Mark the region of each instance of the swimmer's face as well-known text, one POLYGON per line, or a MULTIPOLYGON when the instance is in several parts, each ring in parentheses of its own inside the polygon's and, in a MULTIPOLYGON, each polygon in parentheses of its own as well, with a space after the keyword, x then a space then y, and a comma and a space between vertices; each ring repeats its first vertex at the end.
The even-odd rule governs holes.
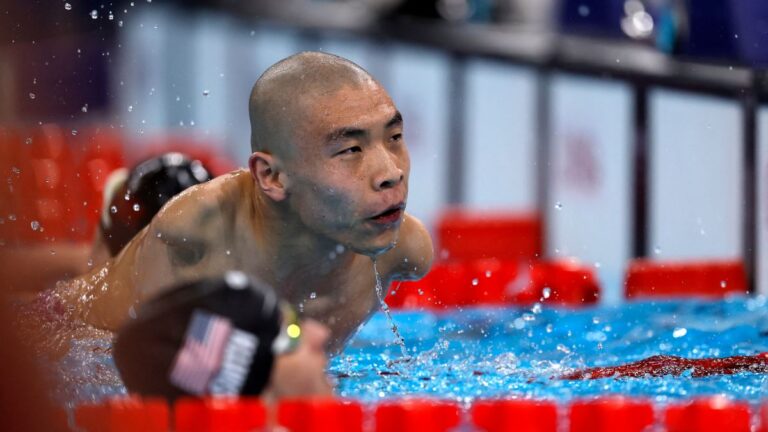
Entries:
POLYGON ((390 98, 381 86, 371 81, 358 86, 344 87, 329 94, 306 101, 300 108, 302 120, 296 126, 291 154, 287 157, 286 170, 289 180, 287 191, 290 204, 305 225, 335 242, 363 254, 374 256, 394 246, 403 216, 407 195, 410 160, 404 139, 402 118, 390 98))

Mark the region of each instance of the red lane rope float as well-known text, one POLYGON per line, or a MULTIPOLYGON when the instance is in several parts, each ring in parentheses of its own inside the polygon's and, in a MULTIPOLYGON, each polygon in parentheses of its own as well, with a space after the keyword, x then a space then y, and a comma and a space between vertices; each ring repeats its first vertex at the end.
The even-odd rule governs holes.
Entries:
POLYGON ((266 408, 259 399, 246 397, 230 398, 212 397, 214 398, 183 398, 176 401, 174 409, 174 432, 248 432, 266 427, 266 408))
POLYGON ((390 307, 413 308, 447 308, 472 305, 528 305, 539 302, 556 304, 575 307, 595 303, 598 299, 600 290, 594 271, 591 267, 567 261, 540 261, 531 263, 520 261, 493 259, 487 258, 474 260, 438 262, 426 276, 419 281, 403 283, 390 290, 387 302, 390 307))
POLYGON ((277 422, 291 432, 335 432, 339 431, 354 432, 363 432, 363 407, 356 401, 328 398, 320 398, 318 399, 295 399, 283 400, 279 403, 277 413, 277 422))
MULTIPOLYGON (((665 410, 664 421, 667 432, 751 432, 751 414, 749 404, 739 401, 732 401, 723 397, 710 397, 712 398, 697 399, 687 403, 671 405, 665 410)), ((767 427, 764 422, 763 428, 767 427)))
POLYGON ((472 421, 480 430, 488 432, 504 432, 508 431, 527 432, 557 432, 557 405, 551 401, 516 399, 506 400, 481 400, 474 403, 471 408, 472 421))
POLYGON ((654 410, 651 402, 643 399, 633 399, 617 396, 609 396, 593 400, 584 400, 576 401, 571 404, 569 412, 570 426, 570 432, 611 432, 615 431, 632 432, 643 432, 654 423, 654 410))
POLYGON ((487 258, 496 258, 504 260, 529 260, 541 256, 543 233, 541 218, 536 214, 507 213, 499 212, 480 212, 463 209, 450 209, 442 212, 437 222, 436 235, 438 256, 442 259, 469 260, 487 258))
POLYGON ((625 282, 625 293, 627 298, 658 297, 684 296, 689 297, 695 296, 711 298, 721 298, 730 294, 748 294, 747 277, 743 263, 738 260, 706 261, 653 261, 645 259, 637 259, 631 261, 628 267, 625 282))
POLYGON ((89 404, 78 406, 75 411, 75 423, 82 431, 89 432, 165 432, 169 431, 169 408, 164 399, 129 397, 131 398, 115 398, 100 404, 89 404))
POLYGON ((407 431, 430 432, 445 432, 457 426, 461 419, 461 409, 456 402, 425 399, 407 399, 381 403, 377 408, 375 414, 375 432, 402 432, 407 431))
POLYGON ((690 359, 673 356, 661 355, 653 356, 643 360, 622 365, 605 367, 597 367, 578 370, 558 377, 561 379, 572 380, 629 377, 636 377, 678 375, 690 371, 692 377, 699 377, 722 374, 728 375, 742 372, 763 373, 768 373, 768 352, 748 356, 735 356, 722 358, 690 359))

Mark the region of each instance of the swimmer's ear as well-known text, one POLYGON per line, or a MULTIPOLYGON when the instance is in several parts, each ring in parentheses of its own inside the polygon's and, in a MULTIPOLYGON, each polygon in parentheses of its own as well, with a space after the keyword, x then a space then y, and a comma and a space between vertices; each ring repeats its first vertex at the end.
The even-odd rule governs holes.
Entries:
POLYGON ((267 195, 275 201, 283 201, 286 197, 285 185, 282 180, 280 167, 278 162, 273 155, 263 152, 253 152, 249 159, 249 166, 251 173, 259 188, 267 195))

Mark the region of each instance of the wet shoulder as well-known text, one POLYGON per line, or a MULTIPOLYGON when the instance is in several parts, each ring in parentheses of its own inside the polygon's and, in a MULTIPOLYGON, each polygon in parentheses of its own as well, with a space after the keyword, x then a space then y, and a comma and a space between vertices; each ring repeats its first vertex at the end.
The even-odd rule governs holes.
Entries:
POLYGON ((421 221, 406 212, 399 234, 396 246, 382 257, 385 261, 390 279, 401 280, 414 280, 419 279, 429 271, 433 257, 433 248, 431 236, 421 221))

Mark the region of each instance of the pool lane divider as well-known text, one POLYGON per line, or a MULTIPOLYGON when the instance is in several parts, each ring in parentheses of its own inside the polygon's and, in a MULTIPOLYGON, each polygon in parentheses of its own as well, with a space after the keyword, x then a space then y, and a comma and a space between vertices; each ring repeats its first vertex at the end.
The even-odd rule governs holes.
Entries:
POLYGON ((704 397, 657 406, 647 399, 608 395, 590 399, 577 399, 563 405, 550 400, 516 399, 479 399, 468 405, 449 400, 425 398, 408 398, 387 400, 370 405, 351 400, 332 398, 284 399, 272 408, 253 398, 183 398, 178 400, 171 412, 165 400, 133 397, 113 399, 99 404, 84 404, 75 408, 75 425, 84 432, 250 432, 274 429, 275 423, 288 432, 430 432, 469 431, 502 432, 641 432, 651 430, 671 432, 768 432, 768 400, 755 409, 746 402, 718 396, 704 397))
POLYGON ((464 306, 491 305, 496 306, 531 305, 538 302, 573 307, 595 304, 599 300, 600 288, 593 268, 569 260, 528 262, 493 258, 482 258, 462 261, 453 260, 437 262, 428 274, 418 281, 395 283, 391 286, 386 300, 390 307, 410 309, 427 308, 454 308, 464 306))
POLYGON ((625 286, 625 294, 628 299, 667 297, 700 297, 714 299, 720 299, 728 295, 741 294, 748 294, 748 285, 746 272, 743 262, 739 260, 711 260, 663 261, 643 259, 635 259, 630 262, 626 273, 625 286))

